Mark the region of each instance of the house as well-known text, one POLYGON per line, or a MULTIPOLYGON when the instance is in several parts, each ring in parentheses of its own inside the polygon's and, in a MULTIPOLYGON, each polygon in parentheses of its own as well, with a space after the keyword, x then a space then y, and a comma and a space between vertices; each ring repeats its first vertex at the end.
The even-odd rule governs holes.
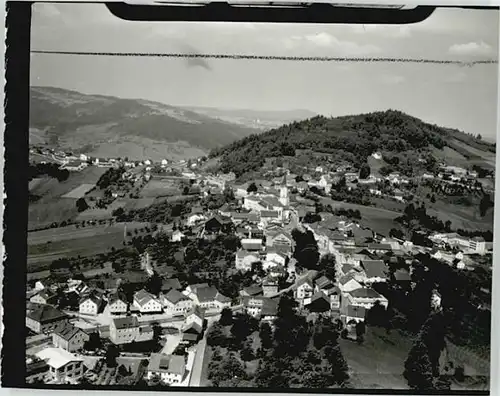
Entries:
POLYGON ((241 245, 242 249, 251 252, 255 252, 260 251, 264 248, 263 247, 262 239, 254 239, 246 238, 241 240, 241 245))
POLYGON ((331 290, 329 295, 330 301, 330 309, 333 310, 338 310, 340 307, 341 301, 341 297, 340 288, 336 287, 332 290, 331 290))
POLYGON ((321 291, 316 292, 310 297, 304 299, 304 307, 308 309, 309 311, 313 312, 322 313, 330 311, 331 308, 330 299, 326 294, 321 291))
POLYGON ((388 243, 379 243, 381 244, 375 243, 371 243, 367 245, 367 250, 372 253, 379 254, 383 254, 392 251, 392 246, 388 243))
POLYGON ((482 237, 473 237, 469 242, 469 249, 477 253, 483 255, 486 251, 486 243, 484 238, 482 237))
MULTIPOLYGON (((202 333, 204 326, 205 317, 205 313, 204 309, 198 306, 194 306, 188 314, 185 319, 182 329, 182 333, 188 334, 195 335, 197 340, 202 333)), ((194 340, 191 336, 186 340, 194 340)))
POLYGON ((353 274, 349 274, 344 276, 339 279, 339 288, 342 293, 348 293, 352 291, 357 289, 362 288, 362 285, 356 280, 355 280, 353 274))
POLYGON ((163 293, 167 293, 171 290, 173 289, 177 290, 181 290, 182 288, 181 284, 177 278, 169 278, 167 279, 163 278, 162 281, 161 292, 163 293))
POLYGON ((67 288, 66 293, 74 292, 78 294, 80 296, 90 291, 89 287, 81 280, 69 279, 67 283, 67 288))
POLYGON ((87 167, 89 165, 85 162, 79 161, 69 161, 60 167, 60 169, 65 169, 69 171, 81 171, 87 167))
POLYGON ((180 290, 172 289, 165 295, 161 295, 160 300, 162 304, 165 309, 165 313, 169 314, 173 316, 183 315, 193 308, 193 301, 187 296, 179 291, 180 290))
POLYGON ((177 230, 172 233, 171 240, 173 242, 178 242, 182 241, 182 240, 185 236, 186 235, 179 230, 177 230))
POLYGON ((268 249, 266 253, 265 261, 268 262, 272 262, 282 266, 285 266, 288 259, 288 257, 286 254, 282 253, 275 249, 268 249))
POLYGON ((225 217, 218 215, 216 215, 206 221, 204 227, 205 231, 209 233, 229 232, 233 228, 233 224, 230 218, 225 217))
POLYGON ((388 300, 383 296, 374 290, 370 288, 359 288, 357 289, 345 294, 346 300, 346 305, 360 306, 370 309, 374 306, 377 301, 383 306, 387 308, 388 304, 388 300))
POLYGON ((99 312, 103 304, 103 300, 95 294, 91 294, 81 299, 79 303, 79 310, 80 314, 91 315, 97 315, 99 312))
POLYGON ((138 337, 139 333, 139 324, 138 320, 136 316, 129 316, 125 317, 116 318, 112 319, 109 328, 109 337, 110 341, 117 345, 125 344, 133 342, 138 337))
POLYGON ((270 232, 266 232, 266 246, 271 247, 278 245, 280 246, 284 246, 293 247, 294 243, 294 242, 293 238, 289 232, 282 230, 277 230, 279 231, 270 232))
POLYGON ((394 273, 394 281, 397 283, 407 283, 411 281, 411 276, 408 270, 404 269, 397 269, 394 273))
POLYGON ((36 281, 35 286, 35 290, 40 290, 49 289, 51 285, 49 281, 45 280, 38 280, 40 281, 36 281))
POLYGON ((263 293, 263 286, 259 286, 255 285, 254 286, 250 286, 245 288, 239 292, 240 296, 245 297, 250 297, 261 296, 263 293))
POLYGON ((82 349, 84 345, 89 339, 89 335, 81 329, 71 325, 65 327, 52 333, 52 344, 56 347, 61 348, 69 352, 74 352, 82 349))
POLYGON ((37 304, 50 304, 52 305, 57 303, 57 295, 53 292, 51 290, 43 289, 30 298, 30 302, 37 304))
POLYGON ((65 350, 60 348, 46 348, 36 354, 38 358, 45 361, 49 367, 48 378, 57 383, 74 383, 80 379, 83 375, 85 370, 82 357, 80 358, 65 350))
POLYGON ((36 333, 41 333, 48 334, 63 328, 67 325, 68 321, 67 315, 49 305, 44 305, 34 310, 28 311, 26 317, 26 327, 36 333))
POLYGON ((140 325, 138 330, 139 330, 137 335, 136 333, 136 337, 133 342, 146 342, 152 340, 154 336, 154 331, 152 326, 147 324, 145 325, 140 325))
POLYGON ((366 321, 365 320, 366 314, 366 310, 364 307, 360 306, 356 306, 348 305, 345 310, 341 317, 344 321, 345 324, 357 323, 366 321))
POLYGON ((317 293, 321 292, 328 296, 335 290, 335 287, 333 282, 325 276, 321 276, 314 281, 315 287, 315 292, 317 293))
POLYGON ((314 287, 313 283, 311 279, 307 277, 304 277, 300 282, 295 292, 295 298, 301 300, 305 299, 306 298, 311 297, 314 291, 314 287))
POLYGON ((238 270, 247 271, 251 270, 252 264, 261 261, 261 258, 259 252, 251 252, 241 249, 236 252, 235 268, 238 270))
POLYGON ((186 365, 184 356, 178 355, 166 355, 158 353, 152 353, 150 357, 148 366, 146 372, 146 376, 148 380, 158 377, 162 383, 170 385, 180 385, 184 378, 186 371, 186 365))
POLYGON ((30 358, 26 365, 25 376, 25 380, 27 384, 32 384, 36 382, 40 382, 45 383, 49 373, 50 367, 45 360, 41 360, 37 358, 35 359, 30 358))
POLYGON ((161 302, 154 296, 143 289, 135 293, 133 303, 134 307, 138 309, 142 313, 157 313, 162 312, 163 308, 161 302))
POLYGON ((118 293, 115 293, 109 297, 108 303, 109 311, 112 314, 118 315, 119 314, 124 314, 127 312, 128 308, 128 303, 125 296, 118 293))
POLYGON ((275 299, 267 298, 269 299, 264 300, 264 302, 261 309, 260 317, 261 321, 266 322, 272 325, 273 322, 277 319, 278 315, 278 310, 279 300, 275 299))
POLYGON ((384 261, 380 260, 361 260, 361 265, 366 275, 365 282, 372 283, 386 282, 388 276, 387 273, 388 269, 384 261))
POLYGON ((220 310, 231 305, 231 301, 227 297, 220 294, 216 288, 208 285, 207 283, 191 285, 190 284, 183 293, 193 300, 195 306, 198 306, 203 309, 220 310))
POLYGON ((277 300, 262 296, 256 296, 250 297, 244 296, 246 297, 242 297, 241 302, 246 313, 256 318, 266 321, 272 322, 277 316, 278 302, 277 300))
POLYGON ((272 296, 277 294, 279 290, 278 284, 275 280, 267 279, 263 281, 262 286, 263 295, 267 297, 268 296, 272 296))

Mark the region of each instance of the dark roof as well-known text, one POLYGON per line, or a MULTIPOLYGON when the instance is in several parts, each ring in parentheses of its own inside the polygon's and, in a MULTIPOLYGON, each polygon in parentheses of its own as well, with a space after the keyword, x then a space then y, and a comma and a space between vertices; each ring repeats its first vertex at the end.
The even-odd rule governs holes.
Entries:
POLYGON ((201 302, 205 302, 214 300, 218 292, 216 288, 208 286, 209 287, 205 287, 197 288, 195 292, 200 303, 201 302))
POLYGON ((392 248, 390 244, 381 244, 373 243, 368 245, 368 249, 379 250, 392 250, 392 248))
POLYGON ((321 276, 315 280, 315 282, 318 287, 322 289, 333 285, 333 282, 325 276, 321 276))
POLYGON ((261 250, 263 245, 261 241, 249 241, 247 242, 242 242, 241 245, 244 250, 261 250))
POLYGON ((347 310, 347 316, 352 317, 359 318, 363 318, 364 320, 366 313, 366 309, 363 307, 358 306, 348 305, 347 310))
POLYGON ((148 367, 148 371, 157 372, 166 372, 178 375, 184 377, 186 370, 185 360, 183 356, 177 355, 165 355, 156 353, 152 353, 150 357, 148 367))
POLYGON ((186 300, 190 300, 189 298, 178 290, 174 289, 172 289, 165 295, 165 299, 174 304, 178 303, 180 301, 186 300))
POLYGON ((379 293, 374 290, 370 288, 360 288, 350 292, 351 296, 358 298, 380 298, 382 297, 379 293))
POLYGON ((394 276, 397 281, 410 281, 411 279, 410 273, 406 270, 402 269, 399 269, 395 271, 394 276))
POLYGON ((194 314, 203 320, 205 317, 205 310, 199 306, 197 305, 196 305, 190 310, 189 315, 194 314))
POLYGON ((262 218, 263 217, 278 217, 279 215, 278 211, 268 210, 263 210, 260 213, 262 218))
POLYGON ((261 310, 261 316, 276 316, 278 312, 278 308, 279 300, 267 298, 263 300, 263 304, 261 310))
POLYGON ((363 260, 362 259, 361 264, 368 278, 375 278, 373 277, 385 278, 387 277, 386 270, 387 272, 387 267, 383 260, 363 260))
POLYGON ((127 316, 129 317, 116 318, 112 319, 116 329, 122 329, 138 327, 139 325, 138 320, 136 316, 127 316))
POLYGON ((107 303, 112 304, 117 301, 121 301, 127 304, 127 300, 126 296, 122 293, 118 293, 120 292, 112 294, 109 298, 107 303))
POLYGON ((183 340, 188 341, 197 341, 199 334, 184 333, 182 337, 183 340))
POLYGON ((94 293, 92 293, 90 294, 85 296, 81 298, 79 302, 80 304, 90 299, 93 302, 99 307, 102 303, 103 302, 102 298, 101 298, 94 293))
POLYGON ((180 290, 182 287, 178 279, 176 278, 171 278, 169 279, 163 279, 162 282, 162 288, 161 286, 162 291, 166 291, 172 289, 180 290))
POLYGON ((351 271, 356 271, 356 267, 350 264, 344 264, 341 268, 342 272, 345 274, 349 273, 351 271))
POLYGON ((60 311, 49 305, 44 305, 39 308, 34 310, 27 313, 27 317, 43 324, 44 323, 67 319, 67 315, 60 311))
POLYGON ((54 333, 57 335, 68 341, 73 337, 80 332, 83 332, 83 330, 79 328, 72 325, 69 325, 64 328, 54 333))
POLYGON ((347 274, 345 275, 339 279, 339 283, 343 285, 347 283, 351 280, 355 280, 354 275, 352 274, 347 274))
POLYGON ((184 334, 189 333, 194 334, 192 333, 201 334, 203 330, 203 329, 198 323, 192 322, 183 330, 184 334))
POLYGON ((263 292, 261 286, 253 285, 254 286, 250 286, 243 289, 243 290, 241 291, 250 296, 255 296, 260 294, 263 292))

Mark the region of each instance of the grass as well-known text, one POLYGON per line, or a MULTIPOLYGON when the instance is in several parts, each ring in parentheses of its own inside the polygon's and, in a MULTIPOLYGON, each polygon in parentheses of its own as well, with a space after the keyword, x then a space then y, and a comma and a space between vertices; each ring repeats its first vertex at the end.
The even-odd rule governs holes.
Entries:
POLYGON ((122 200, 116 200, 109 204, 106 209, 97 208, 97 207, 82 212, 77 216, 75 220, 77 221, 100 220, 104 220, 112 218, 112 212, 117 209, 125 206, 125 202, 122 200))
POLYGON ((163 180, 151 179, 142 190, 140 194, 142 198, 148 198, 175 195, 179 194, 180 190, 179 186, 179 182, 171 180, 163 180))
MULTIPOLYGON (((80 228, 78 229, 74 226, 63 227, 34 232, 28 234, 28 272, 39 271, 45 269, 53 261, 60 258, 82 256, 89 256, 109 251, 113 246, 117 249, 123 247, 124 233, 125 223, 119 223, 111 226, 100 226, 80 228)), ((126 223, 128 231, 144 227, 147 223, 126 223)))
POLYGON ((36 229, 40 227, 47 226, 55 222, 59 223, 60 222, 70 220, 74 220, 78 215, 78 211, 76 205, 76 199, 65 198, 63 199, 53 200, 49 202, 37 202, 28 206, 28 230, 36 229))
POLYGON ((62 198, 74 198, 76 199, 84 197, 86 193, 90 191, 95 185, 96 184, 92 184, 84 183, 62 196, 62 198))
POLYGON ((387 336, 385 329, 370 327, 365 335, 365 340, 363 344, 359 345, 355 342, 343 339, 339 339, 340 344, 343 355, 349 366, 351 373, 351 381, 354 388, 363 389, 408 389, 406 382, 402 374, 404 370, 404 362, 412 345, 412 340, 408 337, 394 330, 387 336))
POLYGON ((323 203, 331 205, 333 209, 341 208, 348 209, 359 210, 361 214, 362 219, 359 221, 361 225, 369 228, 378 233, 384 235, 388 235, 391 228, 396 228, 398 224, 394 222, 394 219, 402 215, 401 213, 390 210, 380 208, 349 203, 337 201, 335 201, 329 198, 323 198, 323 203))

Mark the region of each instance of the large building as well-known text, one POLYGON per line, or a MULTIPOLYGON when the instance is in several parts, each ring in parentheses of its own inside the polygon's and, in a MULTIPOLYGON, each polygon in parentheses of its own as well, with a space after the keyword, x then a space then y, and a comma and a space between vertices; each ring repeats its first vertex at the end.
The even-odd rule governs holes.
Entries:
POLYGON ((26 321, 26 326, 35 333, 51 333, 63 329, 67 325, 68 321, 67 315, 60 311, 49 305, 42 305, 40 308, 27 312, 26 321))
POLYGON ((78 383, 78 380, 84 375, 84 368, 83 359, 80 358, 60 348, 46 348, 38 353, 36 356, 46 362, 49 365, 48 378, 57 383, 78 383))
POLYGON ((79 350, 83 348, 84 344, 89 340, 89 335, 81 329, 76 327, 72 325, 68 325, 68 326, 62 329, 57 331, 52 334, 52 342, 55 347, 58 347, 70 352, 74 352, 79 350))
POLYGON ((157 353, 153 353, 150 357, 147 369, 147 377, 150 381, 155 377, 159 378, 161 382, 171 385, 178 385, 183 381, 186 371, 186 365, 184 356, 172 355, 165 355, 157 353))

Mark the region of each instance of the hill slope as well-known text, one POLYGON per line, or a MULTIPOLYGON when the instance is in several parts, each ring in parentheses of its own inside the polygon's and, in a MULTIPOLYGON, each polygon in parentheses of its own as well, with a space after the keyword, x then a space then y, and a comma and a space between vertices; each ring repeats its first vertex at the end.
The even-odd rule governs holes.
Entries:
POLYGON ((31 139, 36 142, 45 141, 63 148, 75 149, 80 148, 103 155, 105 150, 129 152, 129 154, 109 153, 114 155, 144 158, 147 152, 153 152, 154 156, 161 158, 176 156, 185 156, 201 155, 211 149, 225 145, 256 132, 257 130, 215 119, 201 114, 152 101, 128 99, 97 95, 86 95, 78 92, 49 87, 31 87, 30 117, 31 139))
POLYGON ((187 107, 187 109, 213 118, 256 129, 263 130, 268 130, 273 128, 277 128, 285 124, 287 124, 316 116, 317 114, 307 110, 270 111, 242 109, 224 109, 204 107, 187 107))
POLYGON ((295 150, 312 150, 316 152, 329 154, 336 161, 347 161, 359 167, 374 151, 381 151, 387 164, 395 170, 410 174, 415 167, 432 166, 438 159, 444 159, 450 152, 455 153, 465 161, 474 160, 486 164, 494 157, 495 145, 482 141, 458 131, 440 127, 426 123, 421 120, 398 111, 388 110, 389 111, 333 118, 318 116, 299 122, 295 122, 261 134, 249 136, 222 148, 213 150, 210 157, 220 157, 220 167, 222 171, 232 170, 239 176, 259 169, 264 163, 265 157, 295 156, 295 150), (448 148, 447 154, 442 150, 448 148))

